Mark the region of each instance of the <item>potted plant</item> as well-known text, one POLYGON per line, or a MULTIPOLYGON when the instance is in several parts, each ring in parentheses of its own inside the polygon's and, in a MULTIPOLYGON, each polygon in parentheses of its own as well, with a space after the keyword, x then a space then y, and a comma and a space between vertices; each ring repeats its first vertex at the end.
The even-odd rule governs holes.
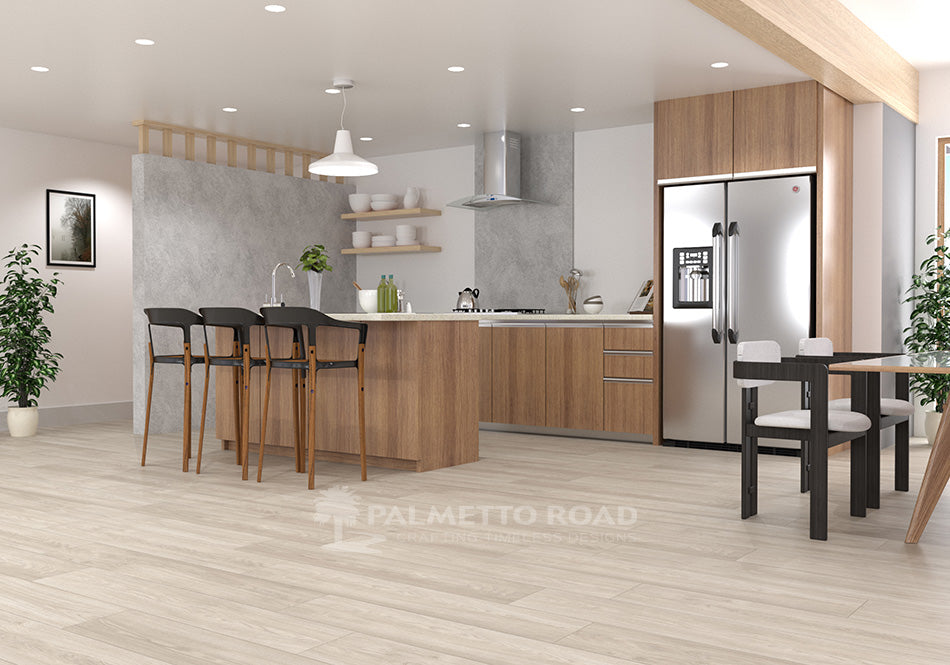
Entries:
POLYGON ((30 436, 35 434, 38 422, 37 399, 44 388, 55 379, 60 370, 58 362, 63 356, 48 349, 51 333, 43 319, 44 313, 53 313, 52 299, 56 296, 58 287, 62 282, 55 271, 49 280, 41 277, 37 268, 32 266, 33 257, 39 256, 40 246, 24 244, 14 248, 4 257, 6 270, 2 283, 4 288, 0 300, 0 394, 17 403, 8 407, 7 422, 11 436, 30 436))
MULTIPOLYGON (((921 263, 918 273, 914 275, 905 301, 913 304, 910 326, 904 329, 906 351, 910 353, 950 350, 950 271, 945 266, 945 247, 939 243, 936 235, 931 235, 926 240, 927 244, 933 246, 933 253, 921 263)), ((932 443, 950 388, 950 375, 934 374, 913 374, 910 378, 911 390, 919 396, 921 406, 927 407, 933 405, 935 410, 926 412, 925 428, 927 432, 928 440, 932 443)))
POLYGON ((323 272, 331 272, 332 268, 328 261, 328 254, 324 245, 316 244, 306 247, 301 256, 297 267, 308 273, 308 278, 311 309, 320 310, 323 272))

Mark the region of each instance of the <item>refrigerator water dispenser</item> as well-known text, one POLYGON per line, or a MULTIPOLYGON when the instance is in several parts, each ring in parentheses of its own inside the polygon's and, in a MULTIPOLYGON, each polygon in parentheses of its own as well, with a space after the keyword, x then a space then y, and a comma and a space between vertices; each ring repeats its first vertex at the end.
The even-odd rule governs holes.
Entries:
POLYGON ((711 266, 712 246, 705 247, 673 248, 673 273, 674 287, 672 291, 674 308, 711 308, 713 291, 711 266))

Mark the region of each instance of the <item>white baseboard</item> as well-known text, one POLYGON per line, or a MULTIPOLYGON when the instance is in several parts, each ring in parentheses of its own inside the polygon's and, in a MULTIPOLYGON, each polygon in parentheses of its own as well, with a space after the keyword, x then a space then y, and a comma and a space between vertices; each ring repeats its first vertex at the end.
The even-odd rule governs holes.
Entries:
MULTIPOLYGON (((40 427, 54 427, 99 422, 105 422, 121 420, 132 420, 132 401, 121 402, 51 407, 39 406, 40 427)), ((8 432, 5 415, 6 407, 0 409, 4 415, 0 422, 0 432, 8 432)))

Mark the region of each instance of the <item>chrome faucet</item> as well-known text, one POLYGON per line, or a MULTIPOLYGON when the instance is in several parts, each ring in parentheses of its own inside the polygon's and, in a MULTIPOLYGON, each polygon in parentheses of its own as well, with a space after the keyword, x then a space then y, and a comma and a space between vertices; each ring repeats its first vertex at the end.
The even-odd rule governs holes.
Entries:
POLYGON ((296 277, 294 270, 290 265, 284 262, 280 262, 272 269, 272 292, 269 306, 282 306, 284 302, 282 293, 279 303, 277 299, 276 278, 278 270, 281 266, 285 266, 290 271, 292 278, 296 277))

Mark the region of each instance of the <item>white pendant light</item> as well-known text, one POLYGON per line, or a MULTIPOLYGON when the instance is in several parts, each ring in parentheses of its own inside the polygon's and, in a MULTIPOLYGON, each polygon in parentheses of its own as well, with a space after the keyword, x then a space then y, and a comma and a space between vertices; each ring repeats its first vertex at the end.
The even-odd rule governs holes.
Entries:
POLYGON ((333 153, 310 164, 308 170, 311 174, 327 176, 345 177, 375 175, 378 171, 378 166, 354 154, 350 131, 343 128, 343 118, 345 114, 346 106, 345 90, 354 87, 351 79, 334 79, 333 88, 343 92, 343 110, 341 114, 341 128, 336 133, 333 153))

